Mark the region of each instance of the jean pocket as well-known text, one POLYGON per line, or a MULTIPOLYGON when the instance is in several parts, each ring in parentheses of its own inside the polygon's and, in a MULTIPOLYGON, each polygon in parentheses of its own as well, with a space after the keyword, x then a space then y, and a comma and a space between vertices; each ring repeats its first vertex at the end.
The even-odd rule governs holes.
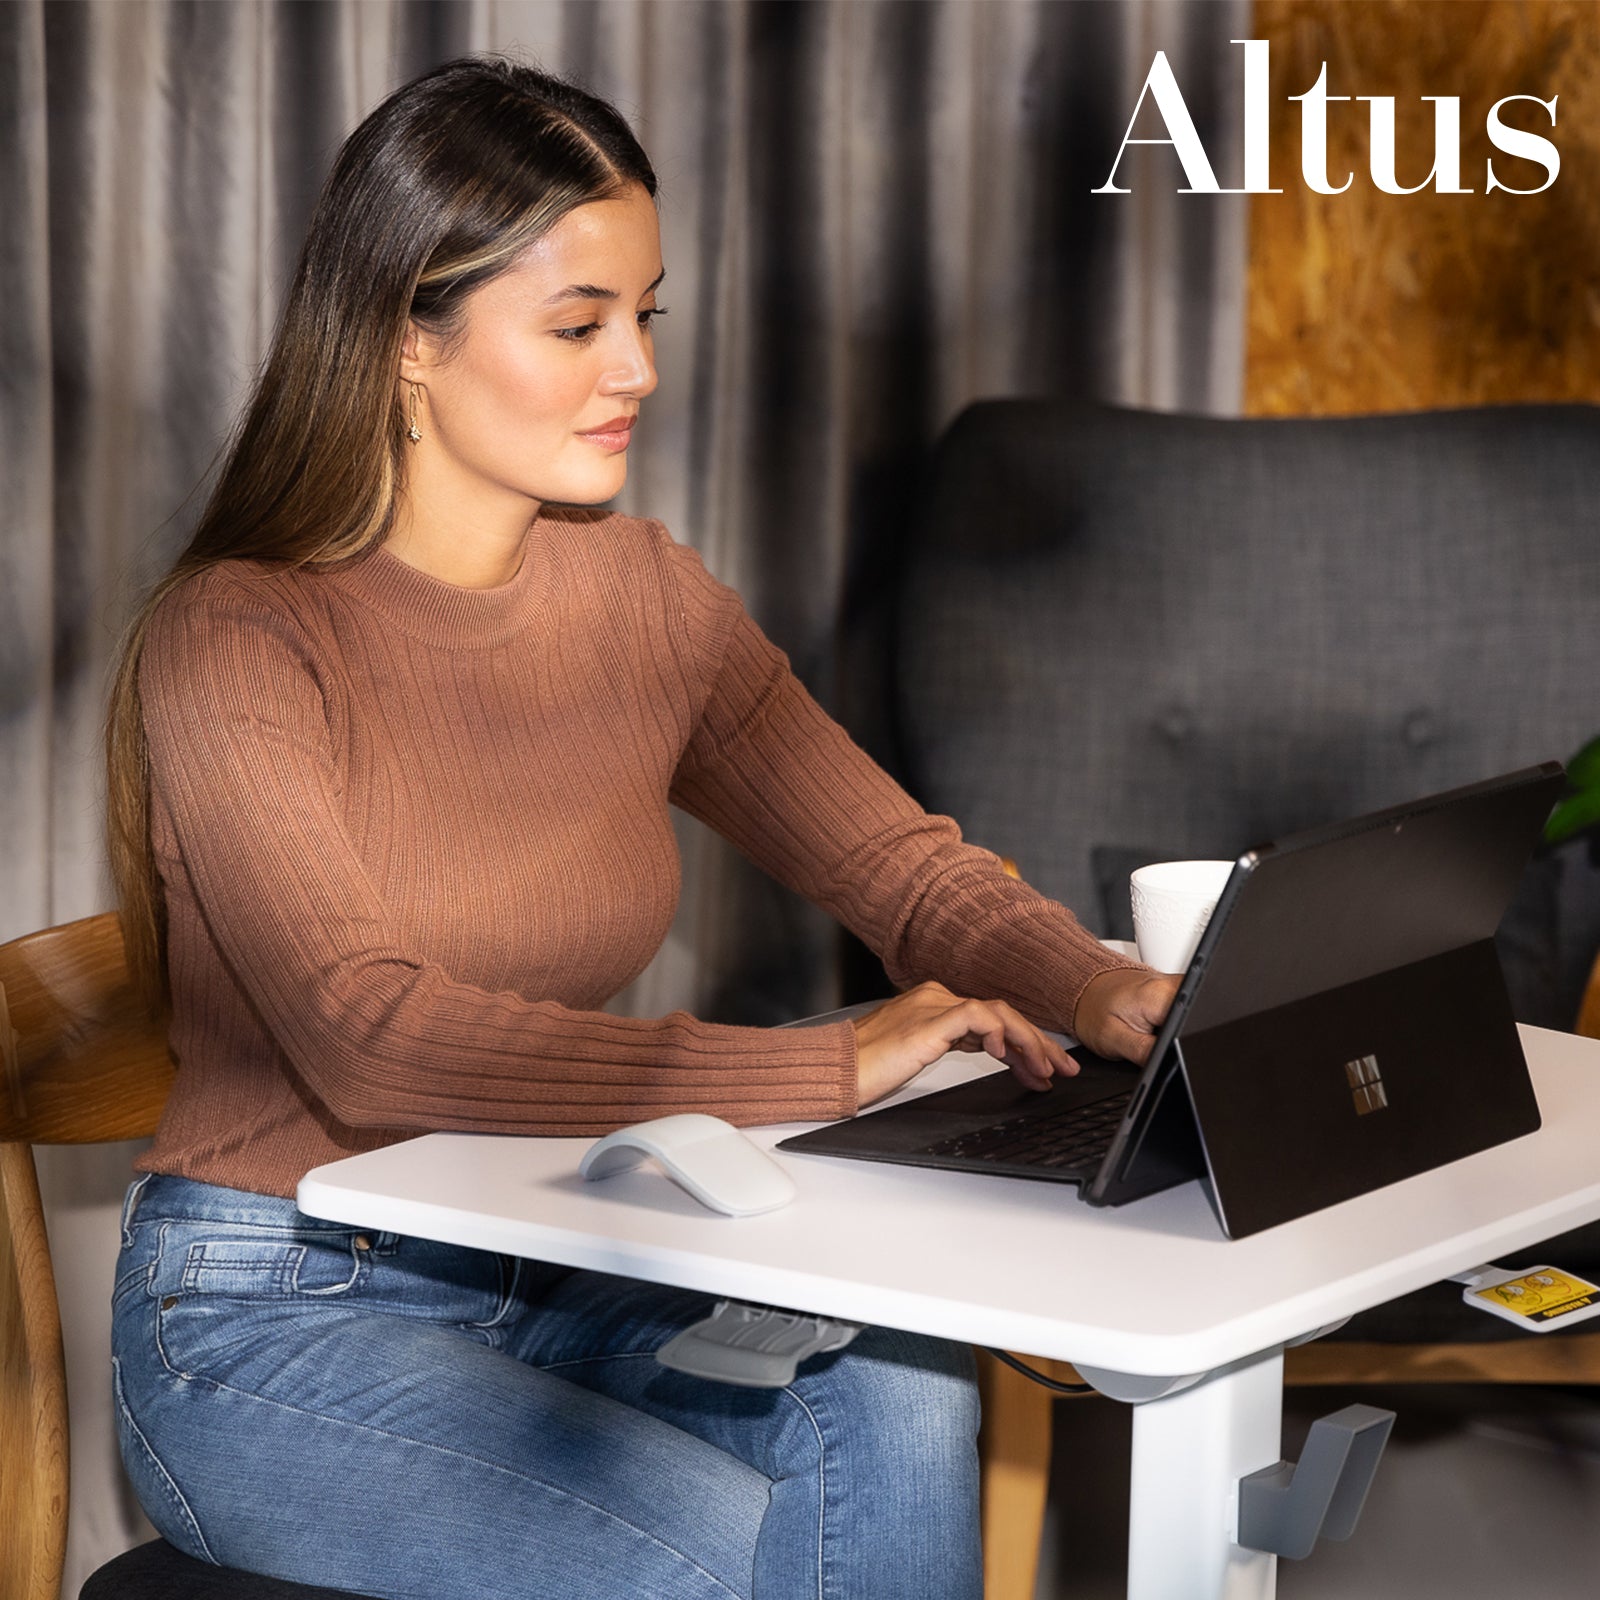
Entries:
POLYGON ((148 1287, 151 1295, 163 1300, 176 1296, 202 1295, 250 1300, 295 1297, 329 1298, 348 1294, 370 1275, 373 1254, 390 1246, 388 1240, 346 1229, 332 1229, 310 1234, 291 1229, 226 1227, 194 1222, 168 1222, 163 1224, 148 1287))
POLYGON ((303 1230, 176 1219, 162 1223, 146 1292, 153 1301, 155 1347, 168 1372, 179 1378, 223 1381, 245 1361, 270 1328, 317 1308, 347 1304, 371 1276, 373 1255, 389 1241, 351 1229, 303 1230))
POLYGON ((234 1298, 282 1297, 303 1294, 330 1295, 348 1292, 360 1278, 362 1266, 360 1254, 352 1244, 342 1251, 322 1250, 313 1255, 305 1243, 228 1240, 192 1242, 185 1253, 179 1281, 180 1293, 222 1295, 234 1298))

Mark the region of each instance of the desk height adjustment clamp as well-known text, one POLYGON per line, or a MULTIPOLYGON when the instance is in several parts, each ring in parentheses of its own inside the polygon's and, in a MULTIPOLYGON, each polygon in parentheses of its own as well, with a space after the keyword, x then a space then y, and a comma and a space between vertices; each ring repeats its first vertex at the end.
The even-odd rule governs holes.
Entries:
POLYGON ((1354 1531, 1396 1416, 1393 1412, 1356 1403, 1313 1423, 1299 1463, 1282 1462, 1239 1479, 1237 1544, 1242 1547, 1293 1559, 1309 1557, 1319 1537, 1347 1540, 1354 1531))
POLYGON ((685 1329, 657 1351, 656 1361, 676 1371, 743 1387, 782 1388, 794 1380, 798 1363, 813 1355, 845 1348, 863 1329, 864 1324, 733 1301, 719 1300, 711 1316, 685 1329))

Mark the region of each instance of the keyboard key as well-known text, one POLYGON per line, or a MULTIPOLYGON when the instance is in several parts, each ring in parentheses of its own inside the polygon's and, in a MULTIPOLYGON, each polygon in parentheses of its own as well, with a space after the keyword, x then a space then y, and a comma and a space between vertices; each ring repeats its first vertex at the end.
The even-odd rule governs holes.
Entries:
POLYGON ((1055 1171, 1097 1167, 1112 1139, 1131 1095, 1129 1091, 1092 1104, 1027 1114, 930 1144, 920 1153, 1015 1166, 1030 1166, 1055 1171))

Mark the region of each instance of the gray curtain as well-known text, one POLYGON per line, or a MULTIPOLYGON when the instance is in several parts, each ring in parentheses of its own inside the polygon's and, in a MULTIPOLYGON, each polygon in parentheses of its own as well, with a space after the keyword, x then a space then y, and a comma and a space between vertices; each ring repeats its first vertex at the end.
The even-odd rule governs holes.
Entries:
MULTIPOLYGON (((1155 49, 1168 51, 1223 183, 1238 169, 1238 54, 1227 43, 1248 33, 1248 0, 603 0, 235 0, 14 0, 0 7, 0 784, 0 939, 108 907, 101 838, 99 732, 107 667, 131 605, 185 541, 231 419, 265 351, 310 204, 338 141, 390 87, 440 61, 471 50, 508 50, 573 75, 620 102, 660 170, 669 316, 657 340, 662 384, 646 410, 623 508, 658 515, 737 588, 816 693, 878 749, 868 625, 884 568, 906 537, 928 445, 962 405, 980 395, 1053 392, 1212 412, 1237 410, 1242 342, 1243 214, 1238 200, 1178 196, 1169 151, 1132 149, 1120 172, 1133 196, 1097 198, 1155 49)), ((684 905, 661 957, 616 1005, 649 1014, 680 1004, 726 1020, 779 1021, 839 998, 839 944, 827 923, 686 822, 684 905)), ((140 1532, 110 1445, 105 1301, 128 1151, 45 1152, 42 1162, 68 1333, 75 1470, 68 1588, 140 1532)))

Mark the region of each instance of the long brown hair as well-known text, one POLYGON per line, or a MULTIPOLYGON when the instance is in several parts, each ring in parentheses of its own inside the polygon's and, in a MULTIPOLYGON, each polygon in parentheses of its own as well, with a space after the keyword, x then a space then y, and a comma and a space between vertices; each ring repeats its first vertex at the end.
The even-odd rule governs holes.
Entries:
POLYGON ((190 543, 129 624, 113 685, 107 723, 109 855, 120 899, 130 968, 153 1009, 167 996, 165 907, 150 842, 150 770, 137 675, 150 615, 171 589, 221 560, 246 557, 291 565, 332 562, 354 555, 389 531, 403 474, 406 424, 399 403, 398 371, 402 342, 411 321, 448 340, 472 291, 508 268, 523 249, 573 209, 640 184, 654 197, 655 172, 623 118, 611 105, 556 77, 500 58, 476 57, 451 62, 395 91, 346 139, 317 204, 274 342, 190 543))

